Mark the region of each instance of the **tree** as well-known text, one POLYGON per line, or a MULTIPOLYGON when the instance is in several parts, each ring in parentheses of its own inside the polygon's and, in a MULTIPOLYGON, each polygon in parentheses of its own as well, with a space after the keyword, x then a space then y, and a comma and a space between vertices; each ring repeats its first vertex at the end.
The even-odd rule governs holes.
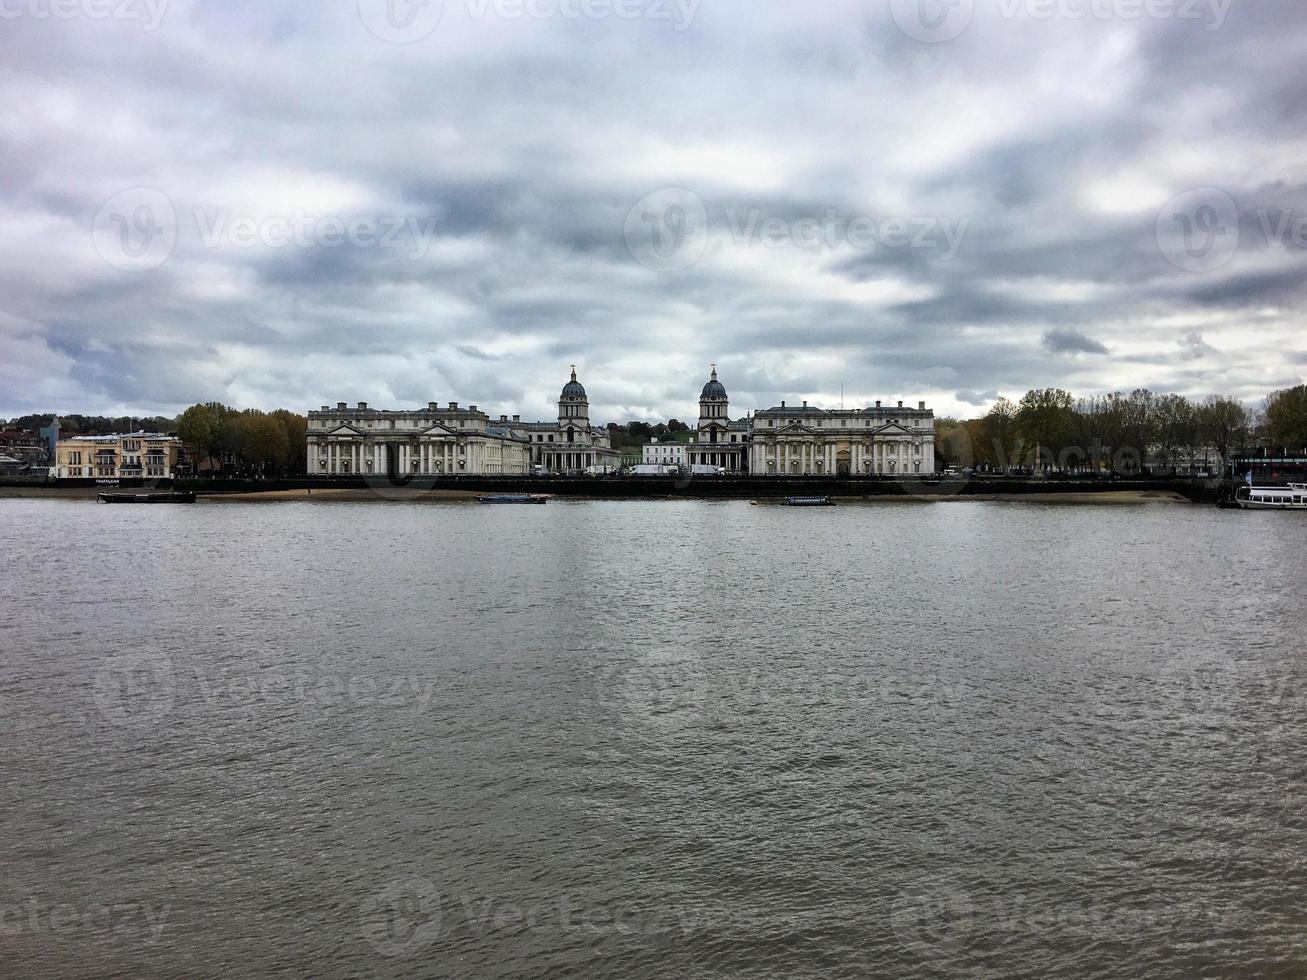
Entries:
POLYGON ((1016 423, 1017 407, 1008 399, 1001 396, 983 419, 984 442, 993 458, 993 463, 1005 469, 1016 463, 1017 444, 1016 423))
POLYGON ((195 404, 184 411, 178 419, 177 432, 180 439, 197 453, 197 457, 201 456, 209 458, 211 468, 220 451, 220 439, 219 434, 223 418, 228 409, 217 403, 195 404))
POLYGON ((306 472, 307 460, 307 417, 283 409, 279 409, 271 413, 284 430, 288 447, 288 456, 284 464, 290 472, 299 473, 306 472))
POLYGON ((1263 408, 1265 436, 1269 445, 1295 451, 1307 449, 1307 384, 1276 391, 1266 398, 1263 408))
POLYGON ((1251 425, 1251 414, 1245 406, 1236 400, 1212 395, 1197 410, 1199 441, 1215 448, 1221 460, 1223 469, 1228 461, 1231 449, 1244 444, 1248 437, 1251 425))
POLYGON ((1021 398, 1016 414, 1015 427, 1027 451, 1034 453, 1037 466, 1050 463, 1043 455, 1045 450, 1055 456, 1075 443, 1076 425, 1073 396, 1061 389, 1033 389, 1021 398))
POLYGON ((937 467, 956 466, 969 466, 974 464, 974 454, 970 439, 970 434, 965 423, 956 419, 944 417, 935 419, 934 442, 935 458, 937 467))
POLYGON ((1192 447, 1193 409, 1187 399, 1177 394, 1167 394, 1156 398, 1153 407, 1155 442, 1167 467, 1174 469, 1178 449, 1182 447, 1192 447))

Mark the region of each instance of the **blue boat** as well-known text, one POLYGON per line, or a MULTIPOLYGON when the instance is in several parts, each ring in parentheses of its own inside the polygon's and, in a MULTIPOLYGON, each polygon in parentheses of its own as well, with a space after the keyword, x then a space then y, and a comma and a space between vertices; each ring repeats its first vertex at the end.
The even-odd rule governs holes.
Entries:
POLYGON ((548 499, 545 495, 522 494, 481 495, 476 498, 479 503, 486 504, 546 504, 548 499))
POLYGON ((784 502, 786 506, 804 507, 817 507, 836 506, 830 497, 825 495, 814 495, 810 496, 789 496, 785 498, 784 502))

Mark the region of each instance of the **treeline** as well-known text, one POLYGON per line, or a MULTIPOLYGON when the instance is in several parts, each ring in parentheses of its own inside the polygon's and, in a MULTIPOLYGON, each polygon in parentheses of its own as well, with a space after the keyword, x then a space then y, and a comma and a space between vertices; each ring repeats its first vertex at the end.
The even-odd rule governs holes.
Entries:
POLYGON ((152 417, 127 416, 121 417, 90 416, 78 414, 57 415, 53 413, 25 415, 9 420, 6 426, 33 432, 50 425, 55 417, 60 419, 61 437, 65 438, 74 435, 107 435, 141 430, 164 433, 176 432, 177 421, 175 417, 156 416, 152 417))
POLYGON ((1269 395, 1259 417, 1235 399, 1215 395, 1197 402, 1176 394, 1156 394, 1146 389, 1082 398, 1057 388, 1031 390, 1016 403, 1001 397, 984 417, 970 420, 939 419, 936 428, 936 454, 942 465, 975 466, 993 469, 1027 468, 1134 473, 1223 467, 1232 452, 1254 444, 1299 450, 1307 445, 1307 385, 1269 395))
POLYGON ((255 409, 239 410, 215 402, 192 405, 178 417, 177 434, 194 452, 196 471, 236 476, 279 476, 306 472, 306 439, 307 421, 305 417, 283 409, 267 413, 255 409))
POLYGON ((662 439, 690 431, 690 426, 674 418, 665 423, 649 423, 641 421, 630 421, 624 425, 609 422, 608 427, 612 447, 618 451, 638 449, 653 439, 662 439))

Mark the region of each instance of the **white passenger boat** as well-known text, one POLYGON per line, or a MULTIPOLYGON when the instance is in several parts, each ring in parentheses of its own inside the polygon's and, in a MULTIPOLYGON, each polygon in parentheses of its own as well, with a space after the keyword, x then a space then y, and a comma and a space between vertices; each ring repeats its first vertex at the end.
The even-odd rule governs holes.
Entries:
POLYGON ((1291 483, 1286 486, 1268 487, 1242 486, 1237 489, 1235 500, 1240 507, 1246 509, 1274 509, 1307 510, 1307 484, 1291 483))

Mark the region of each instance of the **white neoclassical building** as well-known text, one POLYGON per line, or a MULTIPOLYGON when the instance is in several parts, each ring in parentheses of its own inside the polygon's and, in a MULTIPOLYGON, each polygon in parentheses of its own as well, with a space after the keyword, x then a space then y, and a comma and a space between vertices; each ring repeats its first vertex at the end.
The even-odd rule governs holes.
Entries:
POLYGON ((612 449, 608 429, 590 425, 588 399, 573 367, 570 381, 562 388, 557 422, 523 422, 519 416, 500 415, 497 421, 473 405, 429 403, 426 409, 395 411, 372 410, 364 401, 351 408, 344 402, 307 413, 308 473, 312 475, 384 475, 392 477, 419 475, 527 475, 535 465, 554 473, 580 472, 593 465, 617 465, 621 455, 612 449))
POLYGON ((496 424, 473 404, 462 409, 456 401, 443 408, 433 401, 424 409, 409 411, 378 411, 362 401, 352 408, 342 401, 333 409, 326 406, 307 415, 307 463, 309 475, 385 475, 389 476, 482 474, 517 475, 528 473, 530 450, 525 438, 515 434, 505 416, 496 424))
POLYGON ((515 416, 511 426, 515 435, 520 435, 528 441, 531 463, 550 473, 579 473, 596 466, 615 467, 620 466, 621 454, 612 448, 610 434, 607 428, 590 424, 587 390, 578 380, 574 364, 569 379, 560 394, 557 422, 520 423, 515 416))
POLYGON ((730 420, 729 415, 729 399, 724 385, 719 381, 715 364, 710 366, 710 377, 701 392, 698 426, 693 439, 686 447, 687 461, 690 466, 702 465, 717 466, 733 473, 749 472, 749 446, 752 436, 752 427, 749 419, 730 420))
POLYGON ((917 408, 905 408, 901 401, 894 407, 883 406, 879 400, 872 408, 824 410, 807 404, 788 406, 783 400, 779 406, 754 413, 749 454, 749 472, 758 475, 922 475, 934 473, 934 414, 920 401, 917 408))

